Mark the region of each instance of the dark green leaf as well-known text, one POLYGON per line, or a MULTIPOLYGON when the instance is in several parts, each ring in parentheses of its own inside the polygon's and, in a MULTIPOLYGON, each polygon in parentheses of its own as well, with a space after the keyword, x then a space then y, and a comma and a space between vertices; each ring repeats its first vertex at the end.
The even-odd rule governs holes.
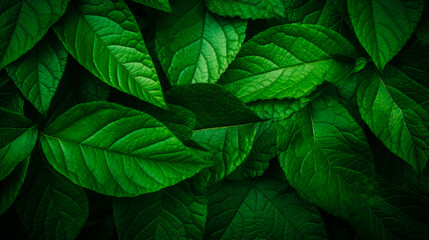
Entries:
POLYGON ((16 61, 6 67, 7 72, 13 80, 15 84, 20 90, 23 95, 29 100, 42 115, 46 117, 49 107, 65 69, 68 54, 61 43, 55 35, 49 34, 44 38, 30 51, 16 61))
POLYGON ((29 156, 27 159, 23 161, 15 167, 13 171, 4 179, 0 183, 0 215, 2 215, 13 203, 18 195, 19 192, 26 176, 28 166, 29 162, 29 156))
POLYGON ((137 3, 139 3, 153 8, 167 12, 172 12, 172 9, 170 5, 169 0, 131 0, 137 3))
POLYGON ((47 0, 1 0, 0 5, 0 70, 10 63, 16 60, 36 45, 37 42, 46 34, 49 29, 64 13, 70 0, 57 0, 53 1, 47 0))
POLYGON ((208 8, 211 11, 221 16, 230 17, 239 17, 243 19, 250 19, 273 18, 281 18, 286 17, 285 4, 285 0, 205 0, 206 4, 208 8))

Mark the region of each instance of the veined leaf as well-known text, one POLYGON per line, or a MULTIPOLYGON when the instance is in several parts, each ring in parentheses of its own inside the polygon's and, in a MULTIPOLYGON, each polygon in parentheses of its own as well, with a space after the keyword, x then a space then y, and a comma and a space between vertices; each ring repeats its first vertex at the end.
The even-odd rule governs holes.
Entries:
POLYGON ((399 238, 420 239, 427 234, 427 227, 404 213, 401 208, 390 205, 384 197, 377 195, 377 187, 373 178, 374 174, 374 166, 371 160, 372 155, 363 132, 344 107, 339 104, 337 100, 320 96, 301 111, 295 114, 289 119, 283 121, 278 125, 278 134, 277 141, 280 163, 286 174, 287 179, 302 197, 317 205, 330 213, 343 218, 350 222, 360 235, 366 239, 394 239, 399 238))
POLYGON ((175 184, 194 175, 203 168, 209 166, 210 162, 197 157, 174 136, 167 127, 149 115, 144 113, 115 104, 106 102, 92 102, 90 103, 80 104, 66 112, 44 130, 41 138, 43 150, 49 162, 60 172, 76 184, 106 195, 123 196, 133 196, 156 191, 175 184))
POLYGON ((72 56, 83 66, 96 76, 109 85, 118 89, 162 108, 166 108, 161 88, 157 74, 150 56, 146 47, 135 19, 131 12, 123 0, 116 1, 108 0, 98 0, 94 1, 84 0, 78 0, 72 2, 63 18, 55 25, 54 29, 58 36, 72 56))
POLYGON ((16 60, 32 48, 46 34, 49 29, 64 13, 70 0, 58 0, 54 1, 44 0, 2 0, 0 4, 0 36, 3 36, 0 40, 0 70, 10 63, 16 60))
POLYGON ((182 85, 192 83, 216 83, 229 64, 231 63, 240 49, 242 42, 244 41, 247 22, 242 20, 221 17, 211 14, 204 6, 204 2, 199 0, 179 0, 173 5, 174 13, 161 17, 157 24, 156 43, 157 53, 163 68, 172 84, 182 85))
POLYGON ((153 8, 164 11, 170 13, 172 12, 172 9, 170 5, 169 0, 131 0, 133 1, 153 8))
POLYGON ((271 179, 263 179, 239 181, 232 182, 226 181, 214 186, 209 197, 208 216, 205 239, 327 239, 327 234, 324 226, 323 221, 317 208, 300 198, 286 183, 271 179))
POLYGON ((25 160, 18 164, 10 174, 4 179, 0 183, 0 215, 2 215, 13 203, 18 195, 22 185, 26 176, 28 166, 29 162, 29 156, 25 160))
POLYGON ((219 81, 228 90, 232 92, 243 101, 248 102, 267 99, 300 98, 309 94, 325 81, 334 83, 350 75, 354 67, 353 59, 357 56, 351 44, 339 34, 333 31, 317 25, 295 24, 288 24, 271 28, 257 35, 244 44, 237 57, 230 65, 219 81))
POLYGON ((29 168, 26 180, 16 201, 16 210, 29 239, 59 239, 72 240, 77 236, 86 220, 88 216, 88 200, 86 195, 82 188, 76 186, 50 167, 48 163, 43 159, 39 150, 32 154, 29 168))
POLYGON ((20 114, 8 111, 4 109, 0 108, 0 180, 2 180, 10 174, 15 167, 29 156, 35 145, 38 136, 38 132, 37 128, 33 122, 20 114))
POLYGON ((132 239, 202 239, 207 212, 207 197, 202 194, 190 181, 185 181, 173 186, 169 187, 156 192, 142 195, 135 198, 117 198, 114 202, 115 220, 118 231, 119 238, 123 240, 132 239))
POLYGON ((46 117, 49 106, 64 72, 68 54, 61 43, 56 37, 57 36, 49 34, 44 38, 30 51, 16 61, 6 67, 6 70, 23 95, 29 100, 42 115, 46 117))
POLYGON ((229 92, 214 84, 190 84, 192 85, 180 86, 175 86, 166 93, 166 97, 167 101, 184 107, 192 111, 196 115, 198 124, 195 129, 221 127, 253 123, 261 121, 256 114, 246 107, 245 103, 229 92))
POLYGON ((276 155, 276 129, 274 121, 266 121, 258 124, 252 148, 250 152, 246 158, 226 179, 239 180, 261 176, 268 169, 270 162, 276 155))
MULTIPOLYGON (((3 108, 10 111, 18 113, 22 115, 24 112, 24 101, 21 97, 19 91, 16 87, 12 82, 7 82, 4 86, 0 87, 0 108, 3 108)), ((4 72, 4 76, 8 74, 4 72)), ((6 77, 9 78, 9 76, 6 77)))
POLYGON ((351 21, 357 37, 362 45, 371 57, 379 70, 383 70, 386 64, 400 51, 412 34, 420 18, 424 5, 423 0, 393 0, 389 1, 379 0, 348 0, 348 8, 351 21))
POLYGON ((357 95, 359 110, 363 119, 368 125, 373 133, 382 141, 387 148, 408 163, 420 174, 425 167, 429 157, 429 104, 427 96, 429 96, 429 89, 400 70, 389 65, 381 76, 375 69, 368 69, 359 76, 361 84, 358 89, 357 95))
POLYGON ((206 4, 208 8, 211 12, 215 13, 221 16, 230 17, 239 17, 243 19, 254 19, 277 18, 282 18, 286 17, 286 6, 285 0, 205 0, 206 4))

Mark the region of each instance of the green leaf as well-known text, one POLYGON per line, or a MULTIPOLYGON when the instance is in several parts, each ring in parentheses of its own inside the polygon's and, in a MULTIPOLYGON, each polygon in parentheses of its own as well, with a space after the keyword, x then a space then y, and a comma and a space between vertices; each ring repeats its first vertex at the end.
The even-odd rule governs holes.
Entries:
POLYGON ((90 102, 92 103, 79 104, 62 115, 44 130, 41 138, 43 150, 49 162, 60 172, 76 184, 106 195, 111 195, 120 197, 127 196, 133 196, 156 191, 175 184, 194 175, 203 168, 210 165, 210 161, 206 161, 197 157, 174 136, 167 127, 149 115, 144 113, 115 104, 106 102, 90 102))
POLYGON ((256 135, 258 124, 246 124, 242 125, 237 125, 221 127, 207 128, 194 131, 191 139, 209 150, 209 155, 207 158, 213 161, 213 165, 201 172, 200 176, 202 181, 210 184, 218 182, 231 173, 246 159, 250 152, 256 135))
POLYGON ((102 101, 107 101, 109 97, 110 91, 110 87, 101 81, 96 77, 92 74, 85 70, 81 70, 78 75, 79 79, 77 86, 76 92, 77 96, 81 102, 102 101))
POLYGON ((29 156, 27 159, 23 161, 19 164, 15 168, 7 177, 0 182, 0 215, 2 215, 13 203, 18 195, 22 185, 26 176, 28 166, 29 162, 29 156))
POLYGON ((175 86, 166 93, 166 97, 167 101, 184 107, 192 111, 196 115, 198 124, 196 129, 207 128, 220 127, 253 123, 261 121, 256 114, 249 109, 242 101, 229 92, 214 84, 190 84, 192 85, 180 86, 175 86))
POLYGON ((135 19, 131 12, 123 0, 116 1, 108 0, 98 0, 94 1, 82 0, 78 0, 72 2, 63 18, 55 25, 54 30, 69 52, 79 63, 104 82, 111 86, 162 108, 166 108, 159 79, 152 61, 144 42, 135 19))
POLYGON ((364 239, 405 239, 419 239, 427 233, 427 227, 404 213, 401 208, 390 205, 387 201, 389 199, 378 195, 377 186, 374 180, 374 166, 372 160, 372 155, 363 132, 344 107, 339 104, 337 100, 321 96, 315 100, 303 110, 295 114, 289 119, 278 124, 278 133, 277 142, 279 154, 279 160, 288 180, 301 196, 332 214, 347 220, 364 239))
POLYGON ((309 94, 325 81, 334 83, 341 79, 346 78, 353 71, 356 54, 351 44, 339 34, 333 31, 317 25, 295 24, 288 24, 271 28, 257 35, 244 44, 237 57, 230 65, 219 81, 228 90, 232 92, 243 101, 248 102, 267 99, 300 98, 309 94))
POLYGON ((263 179, 230 182, 226 181, 214 187, 209 196, 208 216, 205 239, 327 239, 327 235, 324 226, 323 221, 317 208, 300 198, 286 183, 272 179, 263 179))
POLYGON ((55 35, 49 34, 44 38, 30 51, 16 61, 6 67, 6 70, 16 85, 20 90, 24 97, 28 99, 42 115, 46 117, 51 101, 55 93, 59 83, 65 70, 68 54, 61 43, 55 35))
POLYGON ((154 193, 146 194, 133 198, 117 198, 114 202, 115 220, 119 238, 124 240, 131 239, 202 239, 207 212, 207 199, 190 181, 185 181, 171 187, 166 188, 154 193))
POLYGON ((0 176, 0 180, 2 180, 10 174, 15 167, 29 156, 35 145, 38 136, 38 132, 37 128, 33 122, 20 114, 8 111, 4 109, 0 108, 0 176))
POLYGON ((63 15, 67 7, 69 0, 58 0, 54 1, 44 0, 2 0, 0 4, 0 36, 2 36, 0 43, 0 70, 10 63, 16 60, 36 45, 36 44, 47 32, 51 26, 53 24, 63 15))
POLYGON ((199 0, 178 0, 173 6, 173 14, 163 16, 157 23, 156 42, 157 54, 163 68, 172 84, 182 85, 192 83, 215 83, 233 60, 240 49, 242 42, 244 41, 247 22, 237 19, 225 18, 214 15, 207 10, 204 6, 204 2, 199 0))
POLYGON ((38 150, 32 156, 26 180, 16 201, 16 209, 21 222, 23 225, 29 239, 74 239, 80 231, 88 216, 88 199, 83 189, 75 185, 51 168, 47 162, 43 159, 38 150))
POLYGON ((268 169, 270 161, 276 156, 276 129, 274 121, 266 121, 258 124, 255 137, 253 143, 252 149, 242 164, 241 164, 226 178, 234 180, 238 180, 260 176, 268 169))
POLYGON ((170 5, 169 0, 131 0, 137 3, 139 3, 149 7, 164 11, 170 13, 172 12, 172 9, 170 5))
POLYGON ((221 16, 230 17, 239 17, 243 19, 255 19, 278 18, 282 18, 286 17, 286 4, 284 0, 206 0, 206 5, 210 11, 217 14, 221 16))
POLYGON ((426 98, 429 96, 429 89, 400 70, 394 67, 388 66, 381 75, 374 69, 367 70, 360 75, 360 85, 358 89, 357 95, 359 110, 363 119, 368 125, 373 133, 382 141, 387 148, 408 163, 420 174, 425 167, 429 157, 429 103, 426 98))
POLYGON ((423 0, 394 0, 390 1, 376 0, 348 0, 348 8, 351 21, 357 37, 362 45, 373 60, 379 70, 383 70, 385 66, 401 49, 410 37, 416 27, 422 13, 424 5, 423 0))
MULTIPOLYGON (((12 112, 15 112, 20 114, 23 115, 24 111, 24 101, 21 97, 19 91, 16 87, 12 82, 7 82, 4 86, 0 87, 0 108, 3 108, 12 112)), ((6 72, 5 75, 7 75, 6 72)), ((9 78, 9 76, 6 77, 9 78)))

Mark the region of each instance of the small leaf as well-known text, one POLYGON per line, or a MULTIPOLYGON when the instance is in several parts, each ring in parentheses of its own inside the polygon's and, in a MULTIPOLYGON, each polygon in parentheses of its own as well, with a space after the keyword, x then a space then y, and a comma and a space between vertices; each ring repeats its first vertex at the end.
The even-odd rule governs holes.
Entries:
POLYGON ((131 0, 133 1, 147 6, 170 13, 172 12, 172 9, 170 5, 169 0, 131 0))
POLYGON ((29 156, 35 145, 38 137, 38 132, 37 128, 33 122, 20 114, 11 112, 4 109, 0 108, 0 176, 0 180, 2 180, 10 174, 15 167, 29 156))
POLYGON ((39 150, 31 155, 31 163, 28 171, 27 178, 16 201, 16 208, 18 215, 28 235, 29 239, 74 239, 80 231, 88 216, 88 199, 83 189, 75 185, 51 168, 45 160, 41 157, 39 150))
POLYGON ((247 22, 241 20, 221 17, 211 14, 204 6, 204 2, 199 0, 179 0, 173 5, 174 13, 161 17, 157 24, 156 41, 157 54, 161 62, 163 68, 172 84, 182 85, 192 83, 216 83, 222 74, 235 57, 238 52, 245 37, 247 22))
POLYGON ((323 221, 317 208, 300 198, 286 183, 272 179, 260 178, 260 179, 230 182, 226 181, 214 186, 209 196, 208 219, 205 239, 328 239, 323 221))
POLYGON ((134 96, 142 100, 153 104, 162 108, 166 108, 160 83, 153 63, 146 47, 135 19, 128 7, 123 0, 116 1, 108 0, 99 0, 93 1, 81 0, 71 2, 67 11, 63 18, 55 25, 54 30, 66 48, 77 61, 93 74, 109 85, 134 96))
POLYGON ((119 238, 123 240, 132 239, 202 239, 205 225, 205 220, 207 213, 207 197, 202 194, 190 181, 184 181, 176 185, 156 192, 142 195, 135 198, 117 198, 114 202, 115 220, 118 231, 119 238))
POLYGON ((55 93, 59 83, 65 70, 68 54, 61 43, 55 35, 49 34, 44 38, 30 51, 16 61, 6 67, 6 70, 23 95, 29 100, 42 115, 46 117, 51 101, 55 93))
POLYGON ((156 191, 175 184, 194 175, 203 168, 209 166, 210 162, 197 157, 181 142, 174 136, 166 126, 147 114, 115 104, 106 102, 91 102, 77 105, 62 115, 43 131, 41 141, 43 150, 48 160, 58 171, 77 184, 103 194, 121 197, 138 195, 156 191))
POLYGON ((57 0, 53 1, 45 0, 2 0, 0 3, 0 36, 3 36, 0 40, 0 70, 10 63, 16 60, 36 45, 48 31, 52 24, 54 24, 64 13, 70 0, 57 0))
POLYGON ((219 83, 245 102, 268 99, 301 98, 311 93, 321 84, 326 81, 335 83, 351 74, 353 70, 356 54, 351 44, 339 34, 322 26, 301 24, 288 24, 270 28, 254 37, 244 44, 237 57, 222 76, 219 83))
POLYGON ((421 16, 423 10, 424 4, 423 0, 393 0, 389 1, 377 0, 348 0, 348 8, 351 21, 357 37, 362 45, 373 60, 379 70, 383 70, 386 64, 400 51, 412 34, 421 16))

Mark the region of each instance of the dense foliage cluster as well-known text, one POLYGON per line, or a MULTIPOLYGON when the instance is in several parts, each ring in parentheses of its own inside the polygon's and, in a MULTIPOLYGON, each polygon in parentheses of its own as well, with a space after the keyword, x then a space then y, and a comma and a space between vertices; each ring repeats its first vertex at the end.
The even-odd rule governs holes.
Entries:
POLYGON ((422 0, 40 0, 0 0, 0 239, 243 239, 429 239, 429 69, 429 3, 422 0))

